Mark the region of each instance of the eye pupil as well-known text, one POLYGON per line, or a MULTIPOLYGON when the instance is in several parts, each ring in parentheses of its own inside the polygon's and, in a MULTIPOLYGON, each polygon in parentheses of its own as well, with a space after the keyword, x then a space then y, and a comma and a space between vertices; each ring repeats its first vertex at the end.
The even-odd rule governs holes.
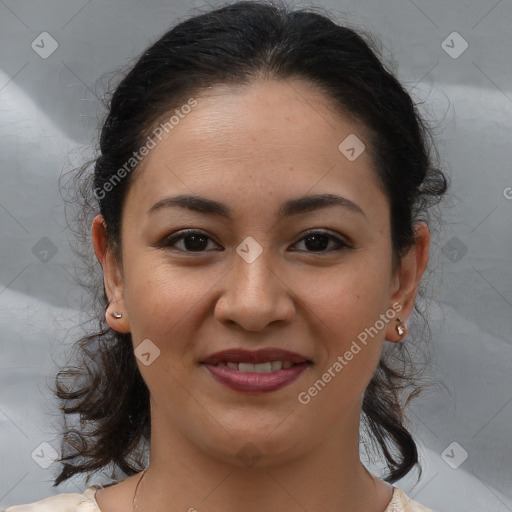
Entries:
POLYGON ((328 235, 318 234, 313 234, 305 237, 305 243, 306 247, 310 250, 317 251, 321 251, 325 250, 328 245, 329 239, 328 235), (311 245, 310 241, 314 242, 311 245))
POLYGON ((206 247, 208 238, 207 236, 199 234, 191 234, 183 237, 183 242, 186 250, 191 251, 202 251, 206 247))

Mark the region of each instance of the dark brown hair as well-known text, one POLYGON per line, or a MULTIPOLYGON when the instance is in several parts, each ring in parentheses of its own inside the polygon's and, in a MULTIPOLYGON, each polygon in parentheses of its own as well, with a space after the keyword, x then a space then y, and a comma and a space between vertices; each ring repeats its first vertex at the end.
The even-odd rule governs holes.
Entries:
MULTIPOLYGON (((101 130, 98 156, 73 175, 72 182, 76 194, 73 201, 80 206, 77 233, 87 244, 79 254, 89 262, 93 259, 89 234, 92 217, 100 212, 106 220, 108 245, 120 259, 121 210, 128 188, 136 178, 137 165, 112 187, 106 187, 144 143, 150 130, 167 114, 208 87, 225 84, 244 85, 261 76, 273 79, 301 79, 317 87, 340 113, 350 115, 362 123, 368 134, 368 145, 378 179, 389 199, 391 214, 391 233, 394 258, 397 262, 414 243, 413 221, 432 219, 429 213, 448 189, 448 180, 435 162, 436 153, 430 132, 409 95, 390 70, 386 69, 377 47, 370 36, 340 24, 312 9, 293 10, 281 2, 270 3, 242 1, 194 16, 173 27, 144 52, 120 82, 106 104, 108 111, 101 130), (94 172, 87 170, 94 162, 94 172)), ((137 368, 130 335, 115 332, 106 325, 105 314, 108 302, 98 261, 87 264, 80 283, 91 291, 89 308, 98 327, 78 340, 75 364, 60 371, 56 380, 56 393, 65 417, 61 461, 63 466, 54 486, 79 473, 91 474, 109 466, 130 476, 143 468, 150 435, 149 392, 137 368)), ((417 371, 411 361, 407 345, 424 339, 425 329, 413 330, 405 340, 384 351, 375 373, 364 394, 362 413, 363 423, 384 455, 389 472, 385 478, 389 483, 398 480, 419 464, 416 443, 405 425, 404 407, 421 389, 417 371)), ((424 321, 424 316, 416 303, 415 310, 424 321)))

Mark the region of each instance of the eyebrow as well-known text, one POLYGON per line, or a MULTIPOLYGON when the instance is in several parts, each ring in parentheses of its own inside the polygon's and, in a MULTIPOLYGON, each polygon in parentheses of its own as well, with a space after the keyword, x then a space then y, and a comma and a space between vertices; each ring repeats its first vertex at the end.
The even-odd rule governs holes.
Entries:
MULTIPOLYGON (((282 218, 309 212, 329 207, 340 206, 359 214, 363 216, 367 219, 366 215, 360 206, 348 199, 334 194, 319 194, 317 195, 309 195, 289 200, 283 203, 279 211, 279 217, 282 218)), ((199 196, 193 195, 179 195, 161 199, 148 210, 148 215, 164 208, 177 207, 189 209, 200 213, 219 216, 231 220, 233 219, 232 211, 228 206, 214 200, 199 196)))

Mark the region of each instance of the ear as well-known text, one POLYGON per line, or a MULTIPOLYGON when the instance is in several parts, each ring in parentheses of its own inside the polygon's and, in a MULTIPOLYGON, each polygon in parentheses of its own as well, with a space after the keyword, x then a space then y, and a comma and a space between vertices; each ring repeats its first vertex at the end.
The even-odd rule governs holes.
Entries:
MULTIPOLYGON (((409 317, 413 309, 421 278, 427 266, 429 257, 430 237, 430 232, 425 222, 418 222, 414 224, 415 240, 415 244, 402 259, 396 272, 393 277, 393 287, 391 304, 395 304, 394 311, 399 303, 402 307, 397 315, 405 322, 409 317)), ((398 334, 396 330, 397 321, 395 320, 389 323, 386 330, 386 340, 395 342, 401 341, 403 337, 398 334)))
POLYGON ((105 290, 109 301, 109 306, 106 312, 106 320, 108 325, 113 329, 124 334, 130 332, 127 311, 125 306, 123 293, 124 289, 122 273, 118 262, 107 243, 106 228, 106 223, 102 215, 98 214, 94 219, 92 223, 92 238, 96 256, 101 265, 103 270, 105 290), (114 312, 121 312, 123 316, 118 319, 111 314, 114 312))

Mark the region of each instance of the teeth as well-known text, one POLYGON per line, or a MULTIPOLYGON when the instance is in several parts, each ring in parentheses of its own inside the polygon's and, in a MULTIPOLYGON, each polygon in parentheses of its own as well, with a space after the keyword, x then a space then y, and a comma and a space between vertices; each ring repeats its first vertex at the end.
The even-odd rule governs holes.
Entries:
POLYGON ((239 363, 238 371, 246 373, 250 372, 261 373, 268 373, 272 371, 271 365, 270 361, 266 363, 253 364, 247 363, 239 363))
POLYGON ((231 362, 223 363, 219 363, 219 366, 226 366, 231 369, 236 370, 243 373, 269 373, 274 371, 278 371, 284 369, 290 368, 293 364, 291 361, 275 361, 271 362, 268 362, 256 364, 246 363, 237 363, 231 362))
POLYGON ((271 363, 272 371, 276 371, 281 370, 283 366, 283 362, 281 361, 274 361, 271 363))

